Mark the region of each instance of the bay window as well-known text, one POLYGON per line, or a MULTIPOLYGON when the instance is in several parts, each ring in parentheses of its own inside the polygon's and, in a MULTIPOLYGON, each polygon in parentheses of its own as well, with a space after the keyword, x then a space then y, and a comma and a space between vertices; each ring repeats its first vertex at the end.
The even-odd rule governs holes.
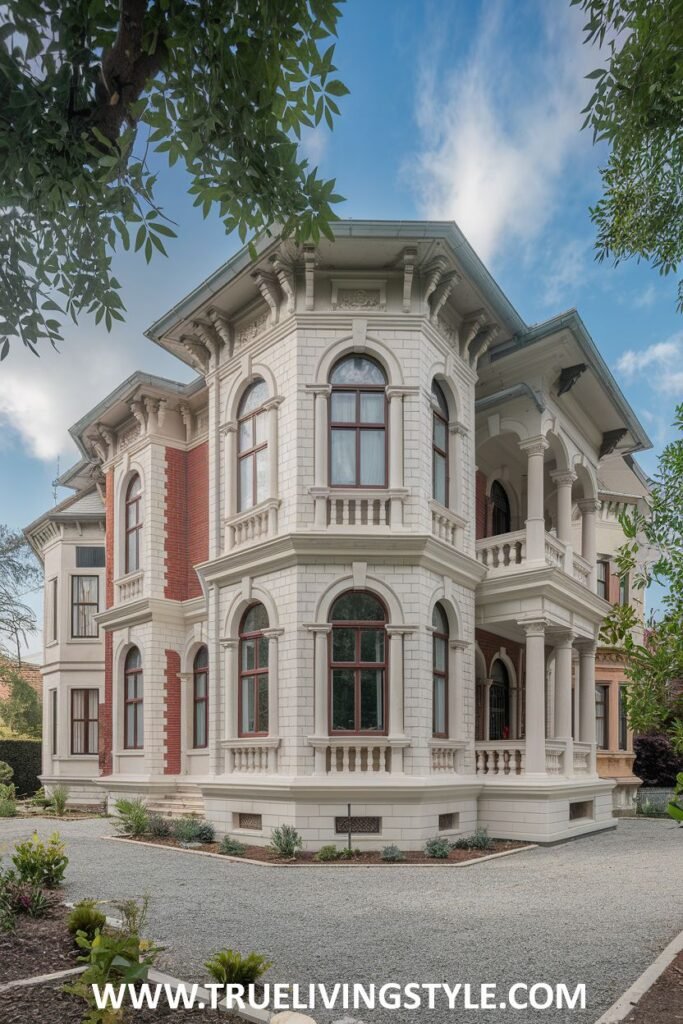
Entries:
POLYGON ((436 604, 432 615, 433 679, 433 737, 445 738, 448 736, 448 648, 449 634, 448 621, 441 605, 436 604))
POLYGON ((96 688, 80 688, 71 690, 71 755, 96 755, 98 751, 98 714, 99 694, 96 688))
POLYGON ((386 377, 381 367, 372 359, 355 354, 341 359, 333 368, 330 378, 331 383, 329 440, 330 460, 330 485, 340 487, 387 487, 387 422, 386 377))
POLYGON ((336 599, 329 614, 332 625, 330 640, 329 673, 331 691, 330 708, 330 732, 335 733, 363 734, 367 733, 386 734, 386 700, 387 670, 386 611, 379 599, 372 594, 362 591, 348 591, 336 599))
POLYGON ((267 410, 263 408, 268 398, 267 384, 260 377, 248 387, 241 400, 238 411, 238 512, 244 512, 268 498, 268 453, 267 410))

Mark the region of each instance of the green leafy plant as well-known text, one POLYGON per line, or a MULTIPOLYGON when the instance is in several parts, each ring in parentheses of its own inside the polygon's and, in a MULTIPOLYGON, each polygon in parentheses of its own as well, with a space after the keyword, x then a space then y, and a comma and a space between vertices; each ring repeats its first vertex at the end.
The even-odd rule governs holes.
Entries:
POLYGON ((396 845, 388 845, 381 850, 381 860, 388 862, 398 862, 403 861, 406 859, 403 851, 396 845))
POLYGON ((120 931, 124 934, 139 936, 145 929, 148 917, 150 898, 148 893, 140 899, 131 898, 119 901, 114 901, 112 905, 119 912, 121 919, 120 931))
POLYGON ((215 830, 213 825, 209 822, 205 820, 188 816, 176 820, 172 825, 173 835, 179 842, 192 843, 212 843, 215 839, 215 830))
POLYGON ((91 940, 83 931, 76 935, 77 945, 84 951, 79 960, 88 965, 76 982, 64 986, 64 991, 83 998, 89 1009, 86 1024, 114 1024, 127 1018, 125 1007, 115 1011, 111 1006, 99 1009, 95 1002, 93 986, 98 986, 101 992, 105 985, 133 985, 146 981, 150 970, 162 949, 135 934, 97 931, 91 940))
POLYGON ((14 770, 7 762, 0 760, 0 785, 7 785, 11 782, 14 775, 14 770))
POLYGON ((247 851, 247 846, 237 839, 226 835, 222 839, 218 849, 218 852, 225 855, 235 856, 239 857, 244 856, 247 851))
POLYGON ((459 837, 452 844, 452 848, 456 849, 477 850, 487 850, 493 848, 494 842, 490 837, 486 828, 478 828, 472 835, 459 837))
POLYGON ((148 815, 147 828, 149 834, 156 838, 167 838, 171 836, 172 832, 172 824, 170 819, 158 813, 152 813, 148 815))
POLYGON ((69 790, 67 786, 60 784, 52 788, 52 794, 51 792, 52 801, 56 815, 61 816, 65 814, 69 794, 69 790))
POLYGON ((63 843, 58 833, 53 833, 46 843, 39 839, 38 833, 34 833, 30 840, 17 844, 11 858, 20 879, 50 889, 55 888, 62 884, 68 861, 63 843))
POLYGON ((342 852, 333 844, 329 844, 321 847, 319 851, 315 854, 314 859, 322 862, 335 861, 341 859, 342 852))
POLYGON ((251 984, 255 984, 258 980, 273 964, 262 955, 253 951, 244 957, 238 952, 231 949, 223 949, 215 954, 205 965, 212 977, 221 985, 240 984, 246 987, 251 984))
POLYGON ((52 797, 46 795, 44 787, 40 787, 31 798, 30 802, 32 806, 45 808, 52 805, 52 797))
POLYGON ((149 816, 146 803, 140 797, 130 799, 120 799, 115 802, 115 808, 118 816, 117 827, 121 833, 133 837, 143 835, 148 829, 148 820, 149 816))
POLYGON ((425 845, 425 853, 428 857, 436 859, 447 859, 450 851, 450 843, 445 839, 441 837, 436 837, 427 841, 425 845))
POLYGON ((34 883, 11 879, 4 885, 0 897, 9 907, 15 915, 24 914, 33 918, 40 918, 48 916, 60 902, 60 898, 56 893, 45 890, 34 883))
POLYGON ((16 816, 17 808, 15 788, 12 783, 0 783, 0 817, 12 817, 16 816))
POLYGON ((99 909, 96 899, 83 899, 74 906, 67 918, 67 928, 74 937, 79 933, 83 933, 90 941, 94 939, 96 932, 104 929, 106 922, 106 915, 99 909))
POLYGON ((673 798, 668 804, 667 809, 669 816, 683 825, 683 771, 677 775, 676 782, 674 789, 673 798))
POLYGON ((272 829, 270 848, 281 857, 288 859, 294 859, 299 851, 303 846, 303 839, 295 828, 287 823, 272 829))

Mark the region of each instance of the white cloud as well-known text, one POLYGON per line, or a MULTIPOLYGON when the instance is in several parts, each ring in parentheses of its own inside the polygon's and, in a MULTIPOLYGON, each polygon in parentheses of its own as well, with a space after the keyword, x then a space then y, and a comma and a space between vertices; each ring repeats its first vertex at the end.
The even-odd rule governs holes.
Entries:
POLYGON ((617 370, 630 379, 643 370, 653 368, 655 373, 661 374, 662 379, 657 385, 672 393, 679 389, 683 390, 681 383, 683 373, 670 373, 672 365, 679 365, 683 357, 683 331, 663 342, 655 343, 642 350, 626 350, 616 363, 617 370))
POLYGON ((583 45, 580 13, 553 5, 538 5, 541 40, 522 54, 511 42, 518 8, 484 4, 482 20, 467 59, 448 76, 432 50, 421 62, 416 114, 421 147, 411 163, 411 179, 422 214, 428 218, 455 219, 482 258, 491 261, 506 246, 529 242, 537 237, 567 194, 567 182, 580 180, 579 156, 591 149, 590 135, 580 132, 583 107, 592 87, 583 77, 598 61, 595 51, 583 45))
POLYGON ((300 149, 303 156, 307 158, 311 167, 317 167, 323 159, 327 151, 330 138, 330 131, 322 124, 314 128, 302 130, 301 136, 300 149))
POLYGON ((582 241, 578 239, 572 239, 550 255, 548 260, 549 268, 543 275, 544 290, 543 299, 547 305, 554 306, 567 295, 575 306, 575 300, 578 289, 586 280, 589 263, 589 251, 592 245, 591 241, 582 241))
POLYGON ((637 308, 643 308, 651 306, 655 302, 657 295, 657 291, 654 285, 649 285, 644 291, 634 298, 633 305, 637 308))

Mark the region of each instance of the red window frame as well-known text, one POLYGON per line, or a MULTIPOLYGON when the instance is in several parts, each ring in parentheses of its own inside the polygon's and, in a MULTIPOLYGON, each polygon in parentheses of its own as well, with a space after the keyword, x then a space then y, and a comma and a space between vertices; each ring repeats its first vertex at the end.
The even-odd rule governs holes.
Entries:
MULTIPOLYGON (((432 494, 434 500, 439 501, 436 495, 436 455, 443 457, 445 466, 445 496, 444 507, 449 507, 450 480, 449 475, 449 443, 448 418, 437 402, 437 400, 433 395, 432 400, 432 494), (435 426, 437 420, 444 423, 446 443, 445 448, 441 448, 436 441, 436 431, 435 426)), ((435 380, 432 386, 432 390, 438 389, 438 393, 445 405, 446 399, 441 388, 435 380)))
POLYGON ((143 711, 143 672, 140 653, 138 648, 134 647, 127 652, 124 668, 124 750, 142 750, 144 743, 144 723, 142 719, 143 711), (133 718, 133 736, 129 737, 128 726, 128 706, 136 706, 133 718), (135 697, 129 697, 129 678, 135 678, 135 697), (129 664, 134 654, 138 655, 139 663, 130 668, 129 664), (143 733, 142 742, 140 735, 141 731, 143 733))
POLYGON ((142 529, 141 505, 142 491, 141 478, 135 473, 129 482, 126 490, 125 511, 125 574, 138 571, 140 567, 140 533, 142 529), (131 538, 135 534, 135 549, 136 553, 135 564, 131 564, 131 538), (141 489, 131 498, 131 492, 136 483, 141 489), (129 509, 135 512, 133 525, 131 527, 129 509))
MULTIPOLYGON (((354 735, 363 736, 382 736, 388 734, 388 702, 389 638, 386 632, 387 613, 385 604, 377 595, 368 591, 352 591, 358 594, 368 593, 384 610, 384 620, 331 620, 331 628, 328 640, 328 733, 332 736, 354 735), (361 699, 361 674, 362 670, 381 670, 383 683, 382 692, 384 728, 380 729, 360 729, 361 699), (335 669, 354 670, 354 730, 334 729, 333 724, 333 673, 335 669), (380 662, 363 662, 360 658, 362 632, 369 629, 384 631, 384 660, 380 662), (345 629, 354 631, 354 653, 355 657, 353 662, 338 662, 333 660, 334 629, 345 629)), ((336 600, 346 595, 342 593, 336 600)))
POLYGON ((94 755, 98 753, 99 729, 99 691, 95 688, 73 688, 71 692, 71 745, 70 749, 73 756, 94 755), (83 700, 85 716, 77 718, 74 710, 75 698, 78 693, 86 694, 83 700), (79 723, 83 725, 84 745, 82 750, 76 750, 75 733, 75 726, 79 723), (90 741, 90 727, 93 722, 96 726, 95 737, 91 750, 90 741), (95 715, 92 714, 92 705, 94 701, 95 715))
POLYGON ((208 684, 209 680, 208 649, 204 646, 197 651, 193 663, 193 749, 205 749, 208 745, 208 684), (198 717, 197 713, 200 706, 204 706, 204 742, 199 744, 198 739, 197 723, 198 717), (197 696, 197 686, 198 678, 204 675, 204 696, 197 696), (198 664, 201 655, 206 659, 202 664, 198 664))
MULTIPOLYGON (((328 466, 329 486, 333 488, 358 488, 369 489, 386 488, 388 484, 388 438, 386 380, 384 384, 347 384, 332 384, 329 403, 330 415, 328 430, 328 466), (360 482, 361 462, 361 435, 364 430, 377 430, 382 429, 384 436, 384 481, 377 484, 364 484, 360 482), (332 440, 333 430, 355 431, 355 481, 350 483, 332 483, 332 440), (360 410, 361 394, 378 393, 383 395, 383 421, 371 422, 362 422, 360 410), (332 419, 333 397, 337 393, 355 393, 355 421, 336 421, 332 419)), ((363 354, 362 358, 374 363, 385 377, 384 369, 375 360, 363 354)), ((353 354, 339 361, 353 358, 353 354)), ((334 370, 340 364, 336 363, 334 370)))
MULTIPOLYGON (((239 512, 248 511, 259 503, 257 499, 257 474, 256 470, 258 453, 268 448, 268 438, 257 444, 253 443, 251 447, 242 451, 240 447, 241 426, 250 420, 254 421, 252 428, 252 437, 255 443, 256 438, 256 417, 263 414, 264 407, 268 399, 262 404, 247 414, 238 416, 237 427, 237 504, 239 512), (242 494, 241 473, 242 463, 248 459, 252 460, 252 505, 246 508, 242 508, 242 494)), ((247 396, 253 388, 265 382, 260 378, 253 381, 241 398, 240 407, 244 402, 247 396)))
POLYGON ((260 665, 260 641, 263 637, 264 629, 247 632, 243 632, 244 623, 248 615, 259 602, 255 602, 245 610, 240 624, 238 657, 239 661, 238 686, 238 738, 248 737, 267 736, 270 730, 260 728, 260 693, 264 685, 266 689, 266 701, 269 716, 269 663, 264 666, 260 665), (255 679, 254 707, 255 711, 255 730, 249 732, 242 729, 243 715, 243 680, 246 677, 255 679), (243 669, 243 642, 254 639, 254 667, 250 669, 243 669))
POLYGON ((432 697, 433 709, 432 734, 434 738, 449 738, 449 716, 448 683, 449 633, 434 629, 432 633, 432 670, 433 688, 432 697), (436 728, 436 695, 434 681, 436 677, 443 679, 444 691, 444 731, 438 732, 436 728), (436 669, 436 640, 442 640, 445 647, 444 670, 436 669))

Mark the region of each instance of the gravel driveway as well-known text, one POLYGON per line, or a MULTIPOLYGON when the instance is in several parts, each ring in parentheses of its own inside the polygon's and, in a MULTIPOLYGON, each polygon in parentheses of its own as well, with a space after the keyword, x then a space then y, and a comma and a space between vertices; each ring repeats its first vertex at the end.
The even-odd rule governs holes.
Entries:
MULTIPOLYGON (((105 841, 99 837, 112 830, 111 822, 95 819, 59 825, 69 849, 66 898, 133 896, 148 892, 152 895, 150 933, 167 946, 161 966, 186 979, 203 977, 202 962, 216 949, 227 946, 263 952, 275 962, 268 980, 288 982, 441 982, 498 983, 499 992, 515 982, 586 983, 587 1011, 449 1011, 445 1005, 418 1015, 432 1024, 483 1024, 593 1022, 624 991, 683 926, 683 833, 667 821, 621 820, 616 831, 549 848, 542 848, 466 868, 349 868, 272 869, 105 841)), ((369 1024, 407 1024, 419 1018, 415 1011, 364 1010, 354 1014, 369 1024)), ((25 820, 1 820, 0 852, 32 830, 25 820)), ((320 1010, 312 1015, 323 1024, 345 1015, 320 1010)), ((51 823, 41 820, 38 831, 49 835, 51 823)))

